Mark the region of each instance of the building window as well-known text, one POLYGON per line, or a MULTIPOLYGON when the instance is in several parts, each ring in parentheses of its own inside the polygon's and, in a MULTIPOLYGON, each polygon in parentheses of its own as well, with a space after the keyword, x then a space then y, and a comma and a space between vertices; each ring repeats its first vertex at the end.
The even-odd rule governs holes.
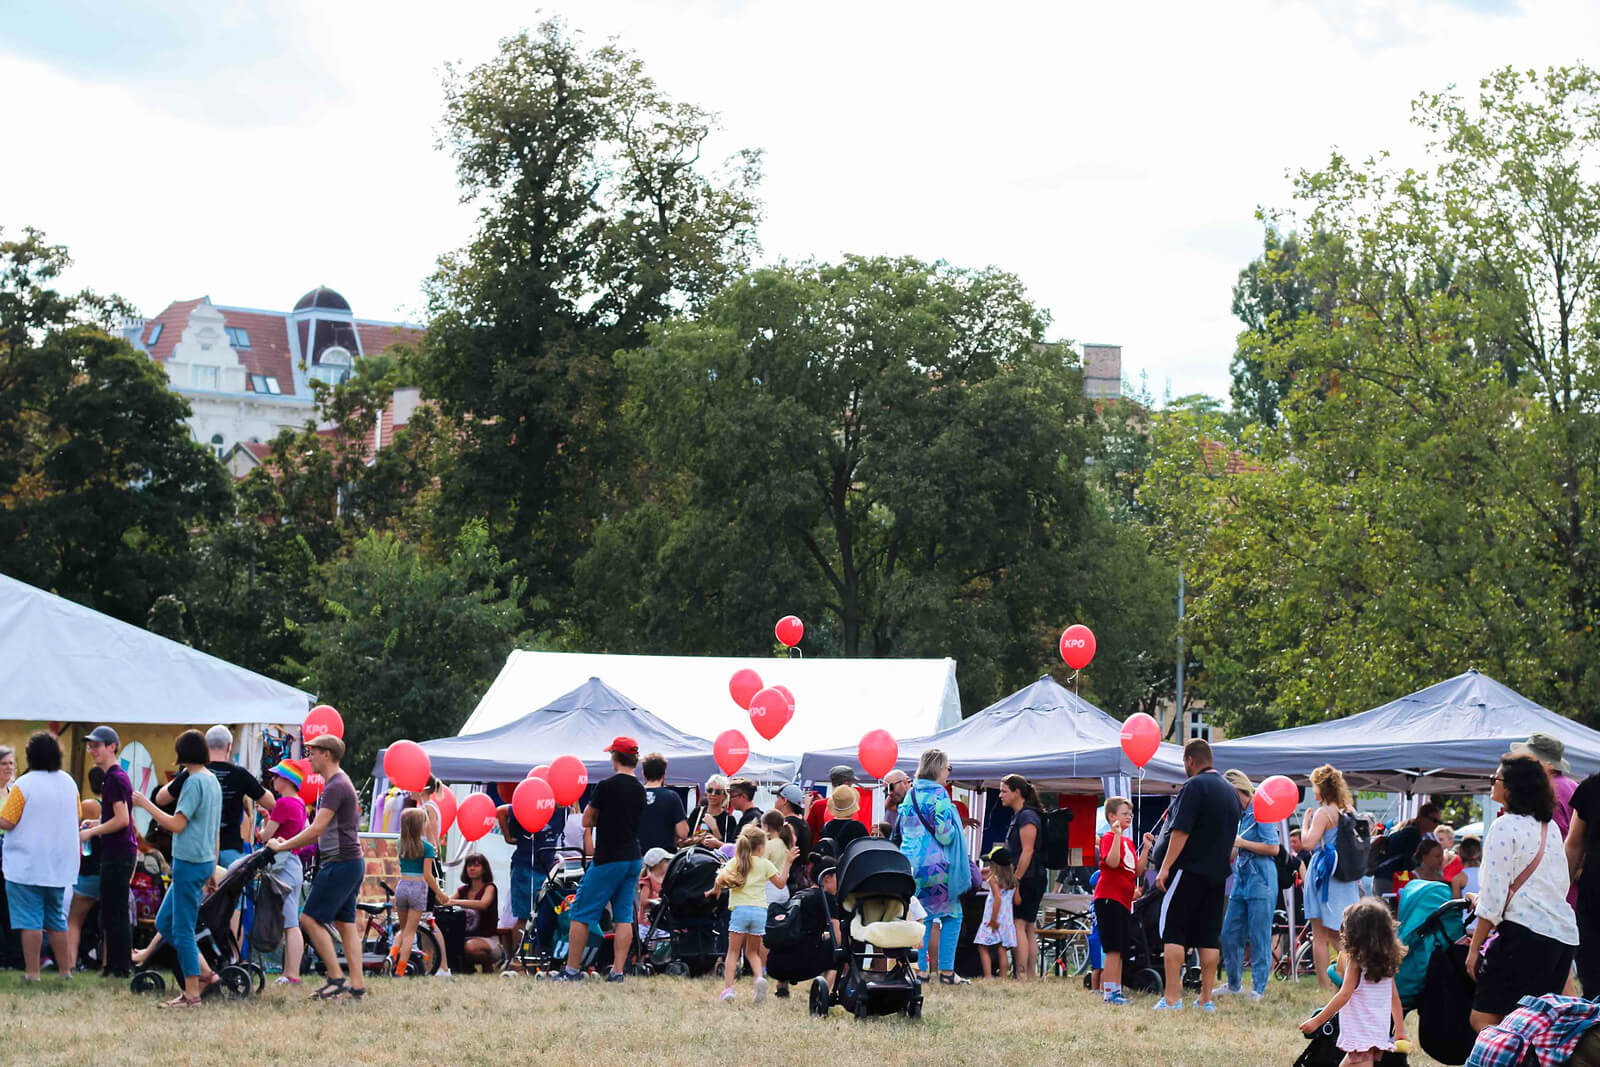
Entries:
POLYGON ((1200 739, 1209 742, 1212 736, 1211 727, 1205 716, 1203 709, 1191 709, 1187 715, 1187 726, 1186 735, 1188 740, 1200 739))
POLYGON ((281 389, 275 376, 252 374, 249 378, 252 390, 258 394, 275 395, 281 395, 281 389))
POLYGON ((228 326, 225 330, 229 343, 235 349, 250 349, 251 344, 247 330, 243 328, 228 326))
POLYGON ((210 443, 213 452, 219 460, 223 458, 224 450, 224 438, 220 433, 212 435, 210 443))
POLYGON ((152 327, 147 344, 153 347, 158 341, 165 325, 161 323, 157 323, 152 327))
POLYGON ((218 368, 213 366, 196 366, 192 368, 193 374, 193 383, 196 388, 215 390, 218 388, 218 368))

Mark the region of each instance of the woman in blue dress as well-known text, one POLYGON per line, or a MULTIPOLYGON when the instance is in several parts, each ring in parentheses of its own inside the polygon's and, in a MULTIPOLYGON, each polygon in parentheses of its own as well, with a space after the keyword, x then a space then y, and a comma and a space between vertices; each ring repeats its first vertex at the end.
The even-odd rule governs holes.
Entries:
POLYGON ((1313 960, 1320 991, 1328 995, 1336 991, 1327 973, 1329 961, 1338 953, 1343 911, 1361 897, 1360 880, 1343 881, 1335 877, 1337 864, 1336 841, 1340 814, 1354 813, 1353 800, 1342 773, 1330 765, 1325 764, 1312 771, 1311 781, 1318 803, 1303 834, 1303 840, 1314 847, 1307 874, 1304 895, 1305 913, 1313 932, 1313 960))

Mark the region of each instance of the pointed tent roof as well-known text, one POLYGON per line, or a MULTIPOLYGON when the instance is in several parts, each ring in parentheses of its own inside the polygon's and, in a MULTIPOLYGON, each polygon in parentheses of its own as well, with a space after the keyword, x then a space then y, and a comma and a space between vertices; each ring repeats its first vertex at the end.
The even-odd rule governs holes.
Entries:
MULTIPOLYGON (((1009 773, 1018 773, 1047 788, 1094 788, 1097 792, 1104 777, 1139 774, 1120 747, 1121 722, 1046 676, 947 729, 921 738, 898 738, 900 753, 897 768, 914 775, 921 751, 931 746, 943 749, 950 756, 952 780, 994 782, 1009 773)), ((807 753, 801 760, 801 778, 823 780, 832 766, 845 763, 861 771, 855 746, 807 753)), ((1180 751, 1176 745, 1164 744, 1145 769, 1145 784, 1178 784, 1185 779, 1180 751)))
POLYGON ((299 724, 312 700, 305 692, 0 574, 0 693, 5 693, 7 714, 35 721, 168 724, 219 723, 299 724))
MULTIPOLYGON (((583 760, 592 781, 611 774, 610 758, 604 751, 616 736, 629 736, 639 743, 641 753, 659 752, 668 759, 668 782, 679 784, 699 784, 720 771, 714 760, 712 742, 677 730, 600 680, 592 677, 577 688, 512 721, 485 731, 422 742, 435 776, 450 782, 493 782, 521 780, 531 768, 568 753, 583 760)), ((762 780, 789 780, 793 763, 752 754, 739 774, 762 780)), ((375 764, 375 773, 382 777, 382 751, 375 764)))
POLYGON ((1314 767, 1327 762, 1340 769, 1352 786, 1418 793, 1485 792, 1501 757, 1512 745, 1539 731, 1561 739, 1576 778, 1600 771, 1600 733, 1551 711, 1474 669, 1356 715, 1214 744, 1217 766, 1238 767, 1253 777, 1282 774, 1304 780, 1314 767))

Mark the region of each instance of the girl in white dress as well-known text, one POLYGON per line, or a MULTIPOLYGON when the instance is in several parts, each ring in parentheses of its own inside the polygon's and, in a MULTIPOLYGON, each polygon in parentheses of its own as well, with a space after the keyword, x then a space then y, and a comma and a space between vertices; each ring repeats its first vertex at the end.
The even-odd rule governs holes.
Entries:
POLYGON ((984 916, 974 937, 974 944, 979 947, 979 955, 984 977, 1009 975, 1011 971, 1011 954, 1017 943, 1015 925, 1013 921, 1013 901, 1017 885, 1012 858, 1005 846, 997 846, 989 855, 984 874, 989 897, 984 916), (994 948, 994 971, 991 972, 990 946, 994 948))
POLYGON ((1335 1043, 1345 1054, 1341 1066, 1375 1064, 1384 1052, 1405 1048, 1404 1015, 1393 977, 1406 950, 1397 937, 1394 918, 1380 898, 1366 897, 1346 908, 1342 917, 1344 949, 1342 956, 1342 986, 1324 1009, 1300 1025, 1302 1032, 1312 1034, 1336 1014, 1340 1029, 1335 1043))

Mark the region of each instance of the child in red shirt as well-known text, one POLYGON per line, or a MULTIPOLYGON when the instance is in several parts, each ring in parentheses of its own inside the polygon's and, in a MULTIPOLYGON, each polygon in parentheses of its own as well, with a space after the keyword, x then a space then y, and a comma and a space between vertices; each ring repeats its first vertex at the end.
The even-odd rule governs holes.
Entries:
POLYGON ((1132 805, 1126 798, 1113 796, 1106 801, 1105 810, 1110 828, 1101 838, 1097 852, 1099 859, 1099 877, 1094 893, 1094 915, 1104 954, 1102 985, 1105 1003, 1124 1006, 1131 1002, 1121 989, 1122 960, 1131 943, 1131 909, 1137 880, 1143 875, 1147 856, 1136 850, 1129 829, 1132 819, 1132 805))

